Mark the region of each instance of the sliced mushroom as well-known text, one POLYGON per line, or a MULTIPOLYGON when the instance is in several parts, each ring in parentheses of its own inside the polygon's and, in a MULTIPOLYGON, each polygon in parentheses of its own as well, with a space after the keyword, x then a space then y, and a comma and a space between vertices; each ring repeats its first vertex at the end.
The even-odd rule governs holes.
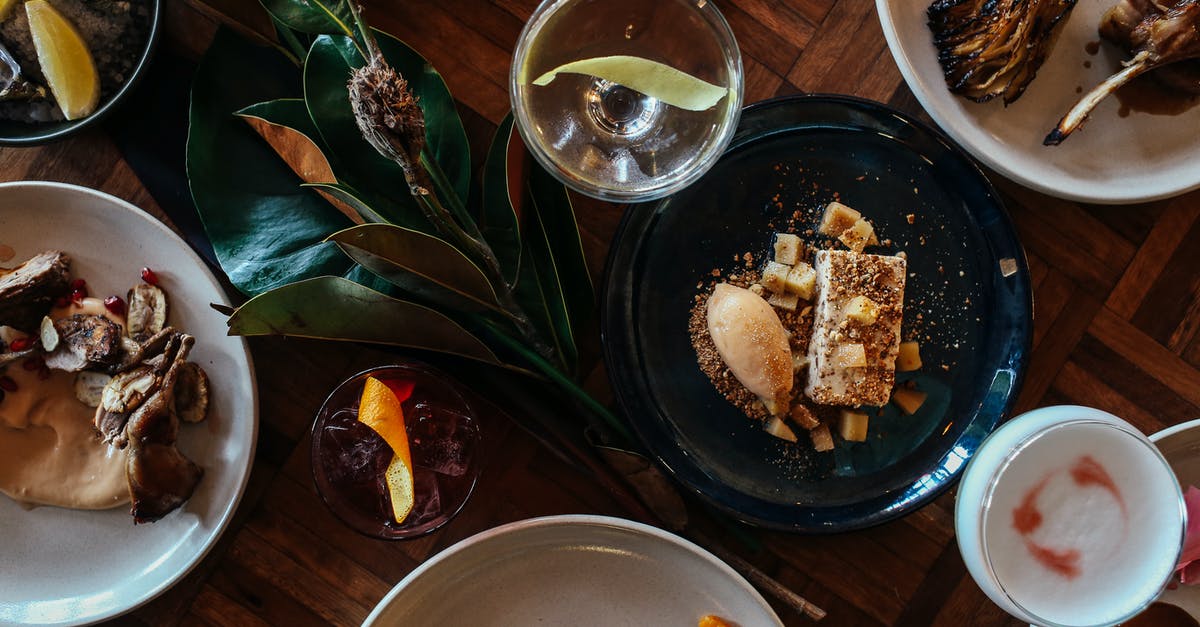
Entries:
POLYGON ((166 325, 167 311, 167 302, 165 292, 156 286, 143 283, 135 286, 128 292, 127 334, 131 337, 140 341, 162 331, 166 325))
POLYGON ((91 371, 82 371, 76 374, 74 385, 75 396, 79 401, 90 407, 98 407, 101 403, 104 389, 112 377, 106 373, 91 371))
POLYGON ((178 417, 185 422, 193 423, 202 421, 206 418, 209 402, 209 391, 208 378, 204 370, 198 365, 188 361, 180 366, 175 392, 175 411, 178 417))

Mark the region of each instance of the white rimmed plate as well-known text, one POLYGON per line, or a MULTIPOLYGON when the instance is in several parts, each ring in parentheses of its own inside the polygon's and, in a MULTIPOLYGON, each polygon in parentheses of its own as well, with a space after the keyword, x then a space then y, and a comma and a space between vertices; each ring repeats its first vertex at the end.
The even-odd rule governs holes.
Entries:
POLYGON ((1119 67, 1120 53, 1106 43, 1094 57, 1085 50, 1088 43, 1098 41, 1097 27, 1101 16, 1117 0, 1078 0, 1054 49, 1022 97, 1007 108, 997 99, 985 104, 973 103, 948 92, 924 12, 932 0, 875 0, 888 45, 906 81, 929 115, 973 156, 1000 173, 1024 185, 1055 196, 1086 202, 1121 204, 1161 199, 1200 187, 1200 106, 1173 117, 1134 112, 1125 118, 1119 116, 1119 102, 1112 96, 1096 108, 1086 126, 1057 147, 1042 146, 1043 139, 1078 98, 1077 88, 1087 91, 1119 67))
MULTIPOLYGON (((1172 467, 1181 486, 1185 490, 1190 486, 1200 486, 1200 418, 1173 426, 1149 436, 1150 440, 1155 443, 1172 467)), ((1164 590, 1158 601, 1178 606, 1186 611, 1194 618, 1200 619, 1200 585, 1181 585, 1174 589, 1164 590)))
POLYGON ((667 625, 692 626, 705 614, 717 615, 742 627, 762 627, 783 625, 766 602, 743 578, 716 557, 691 542, 657 528, 617 518, 586 515, 569 515, 530 519, 502 526, 469 537, 436 555, 404 578, 377 606, 364 623, 364 627, 418 624, 445 627, 508 627, 516 625, 628 626, 667 625))
POLYGON ((169 322, 198 338, 190 359, 204 367, 211 380, 212 405, 206 422, 181 427, 179 448, 206 470, 204 478, 188 503, 156 523, 134 526, 127 506, 99 512, 40 507, 27 511, 0 494, 0 625, 74 625, 94 622, 122 614, 154 598, 184 576, 207 553, 230 520, 244 490, 254 451, 258 422, 254 373, 244 339, 228 337, 224 319, 208 305, 227 302, 221 287, 196 254, 161 222, 125 201, 91 189, 57 183, 23 182, 0 184, 0 242, 15 249, 16 257, 4 265, 12 265, 45 249, 62 249, 72 257, 72 275, 87 279, 92 295, 124 294, 138 280, 141 266, 155 268, 170 302, 169 322))

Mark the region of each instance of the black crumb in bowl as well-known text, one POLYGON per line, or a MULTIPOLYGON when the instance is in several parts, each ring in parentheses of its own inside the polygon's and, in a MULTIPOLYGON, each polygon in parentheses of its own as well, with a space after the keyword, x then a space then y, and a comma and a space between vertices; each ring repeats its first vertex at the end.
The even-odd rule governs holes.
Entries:
POLYGON ((1008 413, 1019 389, 1031 334, 1031 293, 1024 255, 998 196, 976 165, 940 133, 878 103, 840 96, 802 96, 759 103, 746 108, 731 146, 719 162, 694 185, 655 204, 630 208, 612 244, 602 310, 602 327, 606 364, 618 402, 640 439, 666 469, 703 500, 745 522, 788 531, 827 533, 862 528, 910 513, 949 487, 981 441, 1008 413), (835 196, 872 220, 884 244, 876 250, 885 255, 905 251, 909 260, 904 319, 921 317, 922 370, 896 376, 930 395, 914 416, 904 416, 891 403, 872 414, 866 442, 838 442, 831 453, 814 453, 806 435, 795 445, 774 437, 721 396, 698 366, 687 323, 695 298, 715 267, 733 271, 733 261, 749 251, 758 266, 767 255, 772 234, 793 211, 823 206, 835 196))
MULTIPOLYGON (((96 50, 92 41, 88 44, 101 79, 101 93, 99 106, 91 115, 75 120, 61 120, 33 122, 10 119, 21 115, 20 105, 12 103, 0 103, 0 107, 7 107, 8 111, 0 111, 0 146, 34 146, 60 140, 99 122, 121 103, 134 89, 148 66, 161 30, 161 0, 103 0, 107 2, 128 4, 131 22, 128 30, 115 45, 96 50)), ((17 20, 23 21, 23 3, 19 2, 11 14, 0 27, 0 43, 4 43, 22 66, 23 73, 40 80, 40 72, 35 61, 28 60, 29 50, 21 50, 22 44, 12 41, 4 41, 6 31, 11 38, 17 20)), ((87 34, 81 24, 75 24, 87 40, 87 34)), ((62 0, 66 3, 77 3, 82 0, 62 0)), ((59 3, 51 2, 58 8, 64 8, 59 3)), ((45 116, 44 110, 37 113, 45 116)))

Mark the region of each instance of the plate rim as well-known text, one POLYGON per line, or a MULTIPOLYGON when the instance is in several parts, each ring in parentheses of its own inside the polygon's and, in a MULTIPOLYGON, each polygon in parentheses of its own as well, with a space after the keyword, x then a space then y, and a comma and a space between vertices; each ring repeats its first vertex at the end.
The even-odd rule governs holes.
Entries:
MULTIPOLYGON (((870 514, 836 524, 815 525, 767 518, 736 509, 705 491, 702 486, 683 479, 670 464, 643 436, 635 421, 628 419, 630 392, 623 392, 621 377, 612 366, 619 350, 615 345, 625 339, 616 340, 622 333, 614 333, 612 318, 619 315, 614 304, 620 301, 615 292, 614 268, 619 262, 620 242, 639 211, 648 211, 673 198, 668 197, 652 203, 627 206, 613 238, 606 260, 603 288, 604 299, 600 308, 602 348, 607 374, 617 403, 652 456, 679 484, 706 503, 744 523, 769 529, 815 535, 838 533, 863 529, 892 521, 920 508, 953 486, 961 475, 962 465, 938 484, 906 500, 892 503, 870 514)), ((974 159, 940 130, 886 104, 855 96, 832 94, 796 94, 760 101, 743 108, 742 116, 764 109, 797 103, 822 102, 873 108, 925 133, 958 157, 977 174, 984 190, 994 199, 1001 228, 1011 237, 1023 301, 1019 327, 1025 337, 1009 352, 1013 378, 1009 391, 994 421, 978 439, 985 437, 1011 416, 1024 382, 1032 345, 1033 291, 1025 252, 1010 216, 994 186, 974 159)), ((951 448, 931 470, 940 470, 954 453, 951 448)), ((736 135, 727 152, 740 149, 743 144, 736 135)), ((724 488, 722 484, 709 479, 707 484, 724 488)), ((959 441, 968 435, 965 430, 959 441)), ((829 506, 835 509, 845 506, 829 506)))
MULTIPOLYGON (((971 156, 1010 180, 1044 194, 1072 201, 1108 205, 1121 205, 1151 202, 1175 197, 1200 188, 1200 176, 1196 176, 1187 184, 1171 186, 1161 186, 1142 193, 1122 193, 1118 191, 1100 195, 1088 193, 1088 185, 1079 186, 1073 185, 1061 186, 1049 185, 1014 169, 1004 162, 996 159, 984 146, 978 146, 965 135, 935 104, 933 91, 917 73, 892 16, 892 0, 875 0, 877 12, 888 49, 908 88, 919 102, 923 110, 936 124, 971 156)), ((944 83, 939 76, 938 85, 944 87, 944 83)))
MULTIPOLYGON (((241 472, 234 498, 220 511, 219 520, 205 543, 184 568, 147 589, 128 603, 120 603, 96 614, 72 616, 69 620, 52 623, 61 626, 87 625, 122 616, 143 606, 163 594, 190 573, 207 557, 228 528, 245 494, 255 459, 260 421, 260 406, 256 371, 248 343, 244 337, 236 337, 236 341, 246 361, 251 406, 250 419, 251 438, 248 443, 247 462, 241 472)), ((177 233, 156 217, 128 201, 97 189, 75 184, 55 181, 30 180, 0 183, 0 195, 11 189, 30 188, 56 190, 50 193, 87 196, 127 212, 150 225, 176 244, 200 270, 213 289, 228 300, 228 294, 205 262, 177 233)), ((44 623, 14 623, 18 625, 41 625, 44 623)))
POLYGON ((419 565, 392 588, 376 605, 362 623, 362 627, 373 627, 390 605, 410 585, 443 562, 447 561, 466 551, 473 550, 482 545, 494 542, 507 535, 544 528, 585 526, 615 528, 672 545, 705 560, 728 576, 746 593, 758 603, 765 612, 775 617, 778 625, 782 627, 782 623, 773 608, 745 578, 728 564, 706 549, 688 539, 655 526, 623 518, 594 514, 562 514, 530 518, 512 522, 490 528, 467 537, 442 550, 419 565))

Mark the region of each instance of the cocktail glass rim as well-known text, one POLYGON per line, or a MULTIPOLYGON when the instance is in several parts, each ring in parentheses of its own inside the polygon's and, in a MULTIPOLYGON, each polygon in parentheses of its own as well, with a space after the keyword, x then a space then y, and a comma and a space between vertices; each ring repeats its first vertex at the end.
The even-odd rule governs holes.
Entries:
MULTIPOLYGON (((1174 471, 1159 449, 1144 434, 1128 426, 1123 421, 1117 422, 1093 413, 1093 417, 1074 418, 1052 423, 1029 434, 1019 441, 1004 457, 988 477, 982 500, 978 506, 979 518, 976 524, 983 564, 989 579, 1011 604, 1025 614, 1024 618, 1032 620, 1042 627, 1080 627, 1053 622, 1043 618, 1020 603, 1006 588, 1002 579, 997 575, 986 540, 988 515, 999 479, 1021 453, 1039 439, 1058 430, 1083 424, 1091 424, 1114 429, 1131 437, 1150 452, 1166 470, 1169 476, 1175 477, 1174 471)), ((1182 553, 1187 524, 1186 508, 1182 494, 1176 481, 1180 517, 1179 542, 1172 565, 1177 564, 1182 553)), ((1147 608, 1158 598, 1155 594, 1118 620, 1093 627, 1117 625, 1138 615, 1147 608)), ((1157 587, 1161 589, 1167 584, 1174 572, 1173 566, 1164 576, 1157 587)))
MULTIPOLYGON (((476 470, 462 502, 436 524, 419 531, 387 535, 366 530, 358 523, 349 519, 329 500, 318 474, 318 470, 320 446, 318 429, 330 403, 345 387, 360 379, 377 372, 403 370, 419 372, 423 375, 433 377, 445 383, 446 390, 454 394, 456 400, 461 401, 466 414, 476 421, 476 429, 480 427, 476 418, 476 414, 468 400, 456 387, 460 384, 433 366, 418 361, 408 361, 403 363, 385 364, 365 369, 350 376, 342 381, 331 390, 316 413, 310 431, 310 469, 317 494, 330 512, 347 527, 362 535, 375 539, 390 540, 410 540, 425 536, 443 527, 460 513, 472 496, 477 485, 480 472, 476 470)), ((477 450, 474 464, 477 469, 482 465, 481 453, 477 450)))
POLYGON ((692 184, 710 169, 724 153, 736 132, 744 97, 744 71, 740 51, 734 33, 723 15, 711 0, 703 0, 687 3, 703 15, 714 29, 729 66, 730 84, 727 108, 720 137, 703 148, 703 156, 680 176, 664 177, 662 184, 648 190, 624 191, 587 184, 572 177, 557 165, 549 153, 537 142, 528 140, 535 124, 522 105, 521 86, 521 70, 533 39, 553 14, 568 4, 589 0, 542 0, 521 31, 515 47, 509 74, 509 92, 514 123, 525 145, 537 162, 562 183, 584 195, 602 200, 620 202, 645 202, 663 198, 692 184))

